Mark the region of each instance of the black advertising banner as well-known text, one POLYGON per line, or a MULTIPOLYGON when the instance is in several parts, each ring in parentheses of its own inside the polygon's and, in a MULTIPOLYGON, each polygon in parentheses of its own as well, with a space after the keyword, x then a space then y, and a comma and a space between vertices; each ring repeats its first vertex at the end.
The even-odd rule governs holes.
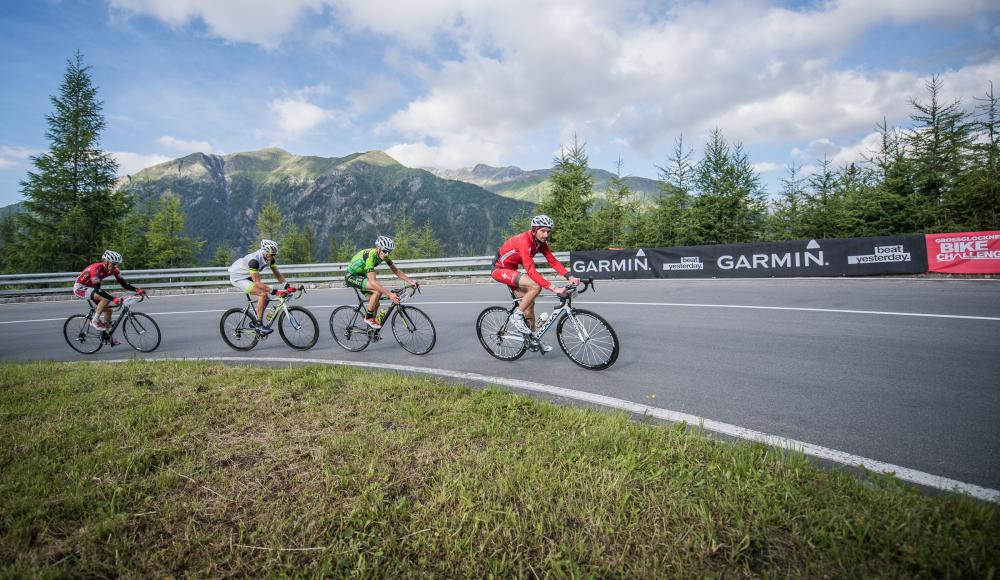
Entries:
POLYGON ((738 277, 855 276, 923 273, 929 271, 924 235, 839 239, 807 240, 765 243, 614 250, 574 251, 570 253, 570 270, 576 276, 602 279, 738 277))

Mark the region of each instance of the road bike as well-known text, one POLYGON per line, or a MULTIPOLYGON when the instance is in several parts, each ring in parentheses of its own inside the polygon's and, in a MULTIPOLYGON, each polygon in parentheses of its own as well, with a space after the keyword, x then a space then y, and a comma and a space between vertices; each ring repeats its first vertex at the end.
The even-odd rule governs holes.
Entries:
MULTIPOLYGON (((315 316, 304 307, 287 305, 289 300, 299 298, 306 293, 305 286, 301 286, 277 291, 278 300, 269 299, 265 309, 263 326, 270 329, 276 322, 281 337, 288 346, 298 350, 310 350, 318 341, 319 329, 315 316)), ((269 333, 262 333, 251 326, 259 321, 256 314, 256 297, 246 294, 247 303, 242 309, 234 307, 224 313, 220 321, 220 332, 227 345, 236 350, 248 351, 254 348, 260 340, 265 339, 269 333)))
MULTIPOLYGON (((406 306, 405 301, 420 291, 418 287, 409 286, 404 288, 389 290, 399 297, 400 303, 390 305, 382 320, 383 325, 387 319, 397 342, 407 351, 416 355, 429 353, 436 343, 436 330, 430 318, 421 310, 413 306, 406 306)), ((355 306, 340 306, 332 311, 329 322, 331 333, 338 344, 345 349, 354 352, 362 351, 371 343, 381 340, 381 329, 373 329, 364 321, 367 310, 367 301, 359 289, 353 288, 359 303, 355 306)))
POLYGON ((91 324, 95 313, 95 308, 92 304, 88 315, 79 314, 71 316, 65 321, 63 330, 65 339, 71 348, 83 354, 94 354, 106 344, 113 346, 112 339, 113 334, 120 326, 127 342, 137 351, 146 353, 154 351, 160 345, 161 337, 159 327, 149 315, 131 310, 133 305, 142 301, 148 296, 144 293, 136 293, 123 298, 119 306, 109 306, 109 308, 118 309, 119 314, 110 327, 104 330, 95 329, 91 324))
POLYGON ((619 340, 613 328, 605 319, 593 312, 572 307, 573 296, 584 293, 589 289, 596 291, 593 279, 587 279, 581 288, 571 284, 567 286, 564 295, 558 297, 560 302, 548 317, 545 311, 540 316, 534 333, 522 333, 517 331, 510 322, 510 316, 522 301, 511 291, 512 303, 510 307, 492 306, 485 309, 477 317, 476 330, 481 344, 491 355, 501 360, 512 361, 521 357, 528 350, 545 353, 541 346, 541 338, 554 327, 562 350, 575 363, 590 370, 603 370, 613 365, 619 354, 619 340))

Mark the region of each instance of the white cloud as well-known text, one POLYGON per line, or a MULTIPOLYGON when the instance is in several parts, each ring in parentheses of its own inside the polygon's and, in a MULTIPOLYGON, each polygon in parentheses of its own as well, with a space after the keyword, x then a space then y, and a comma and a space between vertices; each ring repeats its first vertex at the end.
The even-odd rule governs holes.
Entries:
POLYGON ((284 38, 293 32, 296 26, 305 15, 322 11, 329 2, 321 0, 110 0, 111 7, 129 15, 147 15, 161 20, 174 28, 181 28, 196 20, 202 21, 212 34, 229 41, 255 43, 267 49, 276 48, 284 38))
MULTIPOLYGON (((847 0, 818 3, 811 9, 787 9, 764 2, 697 2, 676 4, 665 14, 647 14, 647 3, 555 0, 542 4, 521 0, 503 3, 435 1, 426 7, 384 0, 375 0, 340 9, 351 25, 388 36, 399 43, 428 51, 428 39, 446 39, 455 44, 449 60, 413 71, 422 76, 429 89, 393 114, 379 129, 381 135, 397 133, 411 146, 422 143, 445 157, 462 157, 459 147, 499 148, 503 157, 520 147, 527 134, 556 126, 563 134, 568 126, 598 145, 619 142, 647 152, 668 143, 679 133, 701 134, 718 125, 730 139, 744 142, 810 140, 819 135, 844 135, 869 129, 886 114, 892 122, 905 122, 910 98, 922 94, 925 73, 838 68, 838 60, 876 25, 948 20, 969 23, 996 7, 986 0, 962 0, 950 5, 931 0, 870 2, 847 0)), ((955 76, 993 78, 961 69, 955 76)))
POLYGON ((446 169, 462 167, 469 167, 479 163, 496 164, 500 162, 502 148, 494 143, 482 141, 469 141, 460 136, 455 136, 441 145, 433 146, 422 143, 403 143, 389 147, 385 152, 401 163, 409 167, 426 167, 446 169))
POLYGON ((157 139, 157 143, 169 149, 186 154, 198 152, 209 154, 216 152, 212 146, 206 141, 190 141, 178 139, 169 135, 165 135, 157 139))
POLYGON ((757 173, 769 173, 774 172, 781 168, 778 164, 771 162, 760 162, 752 165, 752 169, 757 173))
POLYGON ((312 103, 300 96, 293 96, 288 98, 276 99, 269 102, 268 106, 272 114, 279 138, 295 139, 304 134, 315 129, 333 117, 332 112, 312 103))
POLYGON ((111 154, 119 164, 119 174, 124 175, 131 175, 149 167, 170 161, 173 158, 158 154, 152 154, 146 155, 130 152, 112 152, 111 154))
POLYGON ((14 147, 3 145, 0 148, 0 168, 7 168, 20 165, 27 161, 31 156, 40 155, 41 151, 29 148, 21 147, 14 147))

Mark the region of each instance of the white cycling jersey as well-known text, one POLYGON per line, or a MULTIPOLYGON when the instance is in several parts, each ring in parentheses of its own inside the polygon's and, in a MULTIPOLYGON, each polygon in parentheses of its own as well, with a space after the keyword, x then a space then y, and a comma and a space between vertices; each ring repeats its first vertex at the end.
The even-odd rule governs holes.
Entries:
POLYGON ((274 261, 268 261, 264 256, 263 250, 259 250, 236 260, 229 268, 229 272, 231 281, 245 280, 251 278, 251 273, 258 273, 265 268, 273 265, 274 261))

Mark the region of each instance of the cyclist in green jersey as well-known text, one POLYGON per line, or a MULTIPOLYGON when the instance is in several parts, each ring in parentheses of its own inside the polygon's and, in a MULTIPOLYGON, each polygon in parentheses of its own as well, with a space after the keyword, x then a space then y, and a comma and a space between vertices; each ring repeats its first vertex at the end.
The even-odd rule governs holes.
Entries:
POLYGON ((379 236, 375 242, 375 247, 361 250, 355 254, 348 265, 345 280, 348 286, 356 288, 369 295, 365 322, 371 327, 378 330, 382 325, 377 321, 375 316, 378 303, 382 295, 387 296, 394 304, 399 304, 399 298, 395 293, 391 292, 377 281, 374 269, 384 261, 393 273, 407 284, 412 286, 419 287, 419 283, 411 279, 398 268, 389 258, 394 248, 394 243, 392 239, 386 236, 379 236))

